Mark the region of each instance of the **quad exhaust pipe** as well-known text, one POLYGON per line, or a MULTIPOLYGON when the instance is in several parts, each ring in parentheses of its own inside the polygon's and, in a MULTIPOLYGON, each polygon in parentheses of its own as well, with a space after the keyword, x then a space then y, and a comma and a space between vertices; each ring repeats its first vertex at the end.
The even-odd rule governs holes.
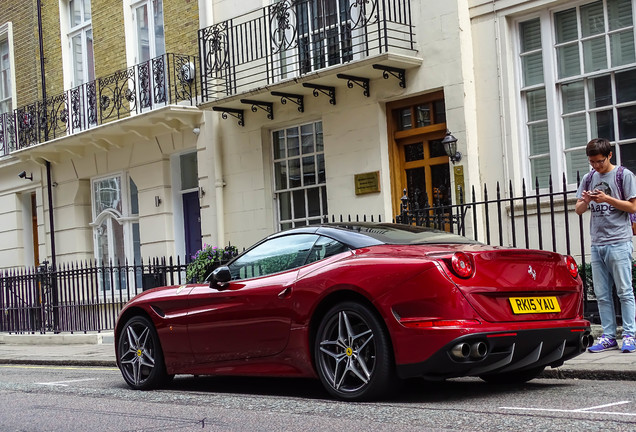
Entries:
POLYGON ((464 342, 460 343, 456 345, 451 349, 451 353, 452 357, 458 360, 464 360, 468 359, 477 360, 483 359, 487 354, 488 348, 485 342, 479 341, 471 344, 464 342))

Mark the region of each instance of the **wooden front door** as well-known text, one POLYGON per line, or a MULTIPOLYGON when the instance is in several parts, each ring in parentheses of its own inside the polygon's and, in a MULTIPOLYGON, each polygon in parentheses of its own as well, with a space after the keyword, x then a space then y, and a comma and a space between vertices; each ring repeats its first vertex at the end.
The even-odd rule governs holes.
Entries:
POLYGON ((445 152, 441 141, 446 132, 445 106, 442 92, 437 92, 432 94, 388 104, 390 141, 391 145, 392 189, 394 216, 400 213, 401 198, 406 190, 409 201, 410 209, 449 205, 451 204, 451 189, 449 159, 445 152))

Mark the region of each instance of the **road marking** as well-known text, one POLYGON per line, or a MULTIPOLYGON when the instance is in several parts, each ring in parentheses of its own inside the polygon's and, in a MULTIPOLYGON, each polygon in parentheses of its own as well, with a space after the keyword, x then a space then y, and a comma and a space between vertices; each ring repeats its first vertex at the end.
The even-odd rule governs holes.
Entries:
POLYGON ((119 371, 119 368, 109 367, 83 367, 61 366, 57 366, 35 365, 0 365, 0 368, 25 369, 43 369, 66 370, 88 370, 111 371, 119 371))
POLYGON ((67 387, 69 383, 83 382, 90 381, 95 381, 99 379, 95 378, 85 378, 87 379, 82 379, 70 380, 53 382, 43 383, 34 383, 37 385, 58 386, 67 387))
MULTIPOLYGON (((632 401, 621 401, 617 402, 585 408, 573 409, 570 410, 566 409, 535 408, 527 407, 499 407, 500 409, 513 410, 538 411, 551 412, 574 413, 584 413, 601 414, 605 414, 612 415, 617 414, 617 412, 599 411, 592 411, 600 408, 604 408, 612 406, 622 405, 630 403, 632 401)), ((636 416, 636 413, 626 413, 622 412, 620 416, 636 416)))

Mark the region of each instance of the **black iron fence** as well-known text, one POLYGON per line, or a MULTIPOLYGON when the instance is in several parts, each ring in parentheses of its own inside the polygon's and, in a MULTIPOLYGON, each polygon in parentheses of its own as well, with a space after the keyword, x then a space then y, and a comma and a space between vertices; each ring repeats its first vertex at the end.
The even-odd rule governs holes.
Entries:
POLYGON ((414 39, 410 0, 282 0, 260 9, 199 30, 199 47, 202 65, 202 96, 204 101, 235 94, 290 78, 298 77, 323 68, 387 52, 412 54, 414 50, 414 39))
POLYGON ((166 54, 147 61, 96 79, 44 100, 20 107, 9 113, 0 114, 0 156, 63 136, 76 133, 87 129, 162 106, 184 102, 194 106, 197 102, 199 84, 197 78, 197 57, 177 54, 166 54))
POLYGON ((0 332, 20 333, 73 332, 99 331, 113 329, 117 315, 127 301, 145 289, 165 285, 174 285, 186 283, 186 270, 187 264, 179 260, 154 258, 146 263, 129 265, 125 263, 102 265, 95 262, 81 262, 63 265, 53 268, 46 263, 38 267, 0 271, 0 332))

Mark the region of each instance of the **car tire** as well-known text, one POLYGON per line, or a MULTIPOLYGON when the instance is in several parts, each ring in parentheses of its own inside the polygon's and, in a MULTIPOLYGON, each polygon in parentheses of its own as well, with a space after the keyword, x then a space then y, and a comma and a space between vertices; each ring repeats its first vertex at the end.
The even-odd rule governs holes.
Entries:
POLYGON ((337 304, 324 315, 317 330, 314 347, 314 356, 317 373, 325 389, 336 398, 353 401, 370 400, 387 394, 395 384, 392 347, 385 327, 370 308, 360 303, 348 301, 337 304))
POLYGON ((481 375, 480 378, 485 381, 492 384, 521 384, 531 380, 535 378, 542 373, 545 368, 544 366, 534 368, 521 371, 497 374, 481 375))
POLYGON ((118 340, 118 365, 125 381, 132 388, 138 390, 147 390, 159 387, 167 382, 169 377, 166 373, 163 355, 158 335, 151 321, 143 316, 136 316, 129 319, 124 325, 118 340))

